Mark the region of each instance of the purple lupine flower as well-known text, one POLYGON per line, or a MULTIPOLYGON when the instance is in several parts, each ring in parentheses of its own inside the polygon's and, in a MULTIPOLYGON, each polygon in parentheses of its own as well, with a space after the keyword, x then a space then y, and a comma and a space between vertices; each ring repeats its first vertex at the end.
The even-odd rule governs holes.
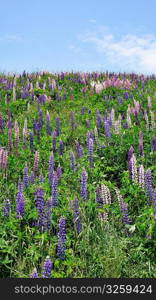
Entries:
POLYGON ((60 121, 59 117, 56 117, 55 121, 56 123, 55 122, 56 126, 56 130, 55 128, 56 134, 56 136, 59 136, 60 132, 60 121))
POLYGON ((32 278, 39 278, 37 271, 37 269, 35 267, 29 277, 32 278))
POLYGON ((54 175, 52 179, 52 205, 53 207, 58 205, 58 178, 57 173, 54 173, 54 175))
POLYGON ((64 145, 62 140, 60 140, 59 145, 59 155, 61 155, 62 157, 64 149, 64 145))
POLYGON ((62 167, 57 167, 56 174, 57 172, 58 181, 61 177, 62 173, 62 167))
POLYGON ((82 157, 83 155, 83 149, 81 145, 80 146, 79 142, 76 141, 76 153, 77 157, 82 157))
POLYGON ((11 204, 9 199, 4 199, 3 204, 3 216, 8 217, 10 213, 11 204))
POLYGON ((153 196, 153 200, 154 212, 154 219, 156 222, 156 187, 154 190, 153 196))
POLYGON ((19 219, 23 217, 24 217, 24 196, 22 190, 18 190, 16 197, 16 217, 19 219))
POLYGON ((156 151, 156 139, 155 137, 152 139, 151 148, 152 151, 156 151))
POLYGON ((31 131, 29 134, 30 148, 31 152, 35 151, 34 150, 33 137, 33 133, 31 131))
POLYGON ((39 184, 42 184, 44 180, 43 175, 41 174, 38 179, 39 184))
POLYGON ((130 219, 128 213, 128 204, 123 201, 121 201, 120 210, 121 208, 122 218, 122 222, 125 224, 129 224, 130 223, 130 219))
POLYGON ((144 154, 143 147, 143 136, 142 132, 139 132, 139 151, 141 156, 145 155, 144 154))
POLYGON ((40 108, 38 114, 39 118, 38 121, 40 125, 40 128, 42 128, 43 124, 43 113, 41 109, 40 108))
POLYGON ((35 205, 37 209, 38 213, 38 225, 41 231, 43 229, 44 223, 44 193, 43 189, 39 188, 37 188, 37 190, 35 194, 35 205))
POLYGON ((73 151, 71 151, 70 154, 70 169, 73 171, 77 170, 76 169, 76 165, 75 156, 73 151))
POLYGON ((29 184, 28 170, 28 169, 27 165, 26 165, 23 170, 23 180, 24 188, 27 188, 29 184))
POLYGON ((56 149, 56 142, 57 132, 55 129, 52 134, 52 138, 53 136, 52 141, 52 151, 55 151, 56 149))
POLYGON ((50 122, 50 116, 48 110, 46 113, 46 131, 47 135, 51 135, 51 131, 50 122))
POLYGON ((152 178, 151 171, 149 168, 145 173, 145 184, 146 192, 147 200, 147 204, 151 205, 150 204, 152 203, 153 199, 153 193, 152 182, 152 178))
POLYGON ((51 274, 52 266, 52 262, 49 256, 47 256, 43 266, 42 278, 50 278, 51 274))
POLYGON ((110 137, 111 135, 110 128, 110 124, 108 119, 106 118, 104 121, 104 128, 106 137, 110 137))
POLYGON ((133 146, 131 146, 128 152, 128 162, 129 162, 134 152, 134 150, 133 146))
POLYGON ((91 169, 93 166, 93 144, 94 146, 93 139, 91 138, 89 139, 88 148, 88 155, 89 165, 91 169))
POLYGON ((45 229, 49 231, 50 229, 51 223, 51 219, 52 205, 52 199, 48 199, 45 204, 45 216, 44 225, 45 229))
POLYGON ((49 158, 48 167, 48 176, 49 184, 53 183, 52 182, 52 178, 54 170, 54 157, 52 152, 49 158))
POLYGON ((102 128, 102 125, 103 121, 101 115, 99 111, 97 111, 96 114, 96 127, 98 128, 102 128))
POLYGON ((64 217, 61 217, 59 220, 58 227, 58 231, 57 235, 58 239, 57 251, 57 255, 59 259, 64 260, 65 256, 65 248, 66 232, 66 222, 64 217))
POLYGON ((85 169, 84 168, 81 174, 81 181, 80 194, 83 200, 86 200, 87 198, 87 174, 85 169))

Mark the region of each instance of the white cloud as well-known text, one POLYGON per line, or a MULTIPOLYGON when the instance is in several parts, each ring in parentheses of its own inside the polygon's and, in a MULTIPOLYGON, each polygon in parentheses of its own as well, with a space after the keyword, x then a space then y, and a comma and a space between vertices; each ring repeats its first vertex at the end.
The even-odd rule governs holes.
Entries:
POLYGON ((156 73, 156 35, 145 35, 139 36, 141 35, 128 34, 118 37, 113 34, 108 30, 105 29, 100 31, 89 32, 80 36, 81 42, 90 43, 94 46, 96 53, 100 54, 98 63, 102 64, 103 62, 109 66, 113 71, 113 68, 122 71, 134 71, 140 73, 156 73))

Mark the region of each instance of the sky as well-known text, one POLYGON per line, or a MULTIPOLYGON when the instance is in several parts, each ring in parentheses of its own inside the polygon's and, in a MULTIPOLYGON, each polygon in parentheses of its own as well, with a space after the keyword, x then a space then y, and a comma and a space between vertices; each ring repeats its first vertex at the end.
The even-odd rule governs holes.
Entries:
POLYGON ((0 71, 9 72, 30 72, 46 70, 51 72, 70 71, 84 71, 88 72, 95 71, 134 72, 138 73, 151 74, 156 73, 156 0, 131 0, 127 1, 123 0, 74 0, 29 0, 25 1, 17 0, 8 0, 4 1, 0 0, 0 71))

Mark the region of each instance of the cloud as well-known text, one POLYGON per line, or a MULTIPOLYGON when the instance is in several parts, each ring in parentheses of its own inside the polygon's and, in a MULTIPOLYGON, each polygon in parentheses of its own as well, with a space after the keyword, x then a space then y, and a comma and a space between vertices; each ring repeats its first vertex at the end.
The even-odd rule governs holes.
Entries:
POLYGON ((156 73, 156 35, 140 35, 128 34, 120 36, 115 35, 108 30, 107 27, 103 27, 103 30, 99 30, 92 32, 88 32, 85 34, 79 36, 82 43, 92 44, 95 51, 98 55, 98 59, 99 59, 98 63, 102 64, 103 63, 108 66, 112 70, 118 69, 120 71, 129 71, 129 72, 133 71, 139 73, 156 73))

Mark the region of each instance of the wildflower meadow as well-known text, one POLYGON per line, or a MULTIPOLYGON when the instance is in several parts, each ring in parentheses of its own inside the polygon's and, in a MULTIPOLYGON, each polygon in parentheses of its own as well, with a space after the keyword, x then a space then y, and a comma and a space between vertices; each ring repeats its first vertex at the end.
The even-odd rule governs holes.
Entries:
POLYGON ((95 72, 91 73, 71 72, 50 73, 45 71, 29 73, 25 72, 18 74, 0 73, 0 278, 129 278, 133 277, 146 278, 156 278, 156 76, 152 75, 148 76, 131 73, 95 72))

